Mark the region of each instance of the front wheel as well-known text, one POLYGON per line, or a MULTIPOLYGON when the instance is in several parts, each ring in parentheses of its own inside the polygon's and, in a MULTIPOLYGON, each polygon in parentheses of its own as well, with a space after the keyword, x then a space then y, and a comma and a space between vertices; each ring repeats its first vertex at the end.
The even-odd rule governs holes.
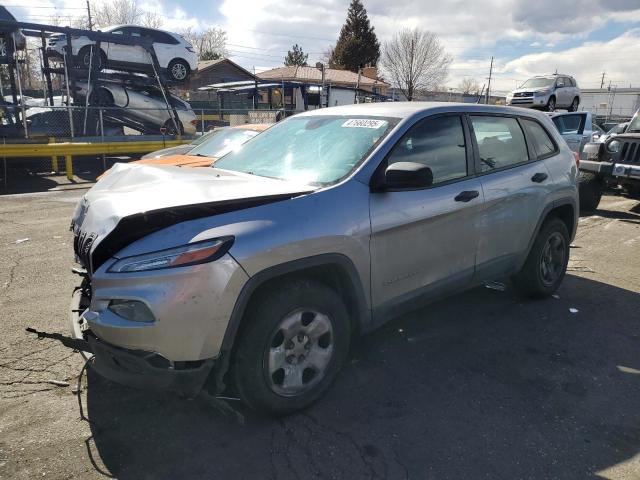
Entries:
POLYGON ((579 100, 578 97, 575 97, 572 102, 568 110, 570 112, 576 112, 578 109, 579 104, 579 100))
POLYGON ((96 70, 99 71, 106 65, 106 56, 101 49, 97 52, 94 50, 98 47, 84 46, 78 53, 78 60, 75 67, 80 68, 89 69, 91 65, 91 67, 95 67, 96 70), (93 52, 93 59, 91 58, 93 52), (96 63, 94 66, 94 61, 96 63))
POLYGON ((242 400, 251 407, 261 412, 279 415, 285 415, 307 407, 315 401, 327 390, 347 357, 351 331, 347 311, 339 295, 328 286, 311 280, 301 280, 279 284, 254 302, 239 334, 239 342, 235 355, 234 369, 235 383, 242 400))
POLYGON ((546 106, 546 110, 550 112, 551 112, 555 111, 556 105, 556 101, 555 97, 552 96, 548 101, 546 106))
POLYGON ((549 296, 555 292, 564 278, 569 258, 569 233, 564 222, 555 216, 544 222, 535 239, 533 246, 521 271, 513 277, 514 284, 519 291, 530 298, 539 298, 549 296))
POLYGON ((580 172, 579 191, 580 212, 591 212, 597 209, 601 200, 603 187, 603 181, 596 175, 589 172, 580 172))

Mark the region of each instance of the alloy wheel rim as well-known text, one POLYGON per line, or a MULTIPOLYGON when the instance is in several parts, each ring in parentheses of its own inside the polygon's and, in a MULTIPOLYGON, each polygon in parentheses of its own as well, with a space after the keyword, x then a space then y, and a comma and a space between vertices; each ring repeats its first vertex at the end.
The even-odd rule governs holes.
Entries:
POLYGON ((180 79, 180 80, 185 78, 186 76, 186 67, 180 63, 176 63, 172 68, 172 73, 175 79, 180 79))
POLYGON ((548 104, 549 111, 554 111, 555 109, 555 100, 553 99, 552 98, 549 102, 549 106, 548 104))
POLYGON ((265 373, 270 389, 275 393, 282 396, 295 396, 303 394, 310 390, 324 378, 328 366, 332 358, 334 349, 333 329, 330 317, 312 308, 302 308, 294 311, 282 319, 272 335, 266 351, 265 373))
POLYGON ((547 240, 543 249, 540 264, 540 273, 542 282, 546 286, 550 286, 556 283, 562 274, 565 262, 566 252, 565 238, 558 232, 553 232, 547 240))

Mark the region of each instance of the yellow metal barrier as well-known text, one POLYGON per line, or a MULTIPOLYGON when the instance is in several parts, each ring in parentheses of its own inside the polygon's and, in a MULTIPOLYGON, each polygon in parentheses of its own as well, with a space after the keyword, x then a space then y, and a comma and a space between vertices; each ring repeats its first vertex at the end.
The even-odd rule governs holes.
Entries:
POLYGON ((73 170, 72 157, 80 155, 112 155, 130 153, 148 153, 156 150, 188 143, 192 140, 177 139, 173 140, 136 141, 94 143, 80 142, 52 143, 44 144, 10 144, 0 145, 0 157, 13 158, 38 157, 49 157, 52 162, 52 170, 58 171, 58 157, 62 155, 65 159, 65 170, 68 178, 73 180, 73 170))

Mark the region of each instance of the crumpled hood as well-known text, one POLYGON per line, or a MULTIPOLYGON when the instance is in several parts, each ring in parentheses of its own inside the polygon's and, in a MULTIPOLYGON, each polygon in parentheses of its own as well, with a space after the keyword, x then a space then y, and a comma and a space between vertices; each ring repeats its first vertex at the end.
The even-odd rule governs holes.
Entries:
POLYGON ((314 187, 303 184, 207 168, 187 169, 170 166, 154 166, 130 163, 115 165, 107 176, 102 179, 84 195, 76 208, 72 222, 72 228, 75 234, 74 247, 77 255, 85 267, 89 267, 89 256, 93 254, 97 246, 111 233, 118 234, 111 249, 102 255, 111 255, 125 245, 150 233, 182 221, 250 207, 274 201, 282 200, 313 191, 314 187), (114 233, 116 226, 120 231, 114 233))

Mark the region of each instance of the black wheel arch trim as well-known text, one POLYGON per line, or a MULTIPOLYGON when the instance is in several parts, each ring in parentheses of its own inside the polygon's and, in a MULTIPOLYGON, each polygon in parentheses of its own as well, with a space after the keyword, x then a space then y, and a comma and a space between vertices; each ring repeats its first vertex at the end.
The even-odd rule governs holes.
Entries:
POLYGON ((534 233, 529 240, 527 247, 523 255, 519 260, 517 266, 516 271, 519 271, 523 266, 532 248, 536 238, 544 222, 552 210, 567 205, 571 206, 574 214, 574 218, 572 231, 569 232, 570 242, 574 239, 577 230, 579 205, 573 197, 563 197, 546 205, 539 218, 535 228, 534 233))
POLYGON ((221 348, 214 367, 215 387, 217 392, 222 392, 226 387, 224 377, 229 368, 231 355, 241 323, 253 294, 268 281, 287 275, 305 271, 311 268, 327 266, 336 266, 342 269, 351 283, 355 297, 354 311, 358 313, 355 319, 356 325, 362 332, 371 329, 371 311, 366 304, 365 289, 360 279, 356 268, 352 261, 345 255, 337 253, 326 253, 287 262, 267 268, 251 276, 242 289, 235 303, 222 343, 221 348))

